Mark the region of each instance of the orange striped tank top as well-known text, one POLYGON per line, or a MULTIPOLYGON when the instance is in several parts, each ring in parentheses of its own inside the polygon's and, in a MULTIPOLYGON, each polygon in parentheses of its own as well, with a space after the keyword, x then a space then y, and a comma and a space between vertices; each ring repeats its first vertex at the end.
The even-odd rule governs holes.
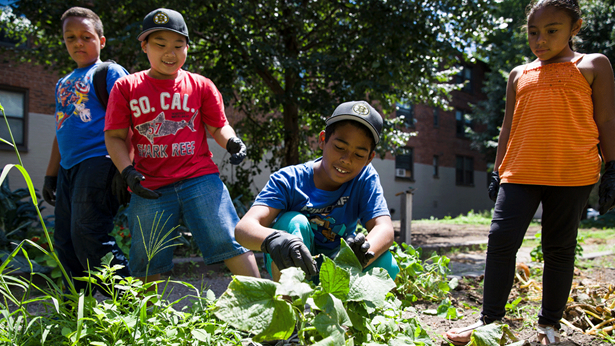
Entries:
POLYGON ((583 55, 573 61, 549 64, 535 68, 524 70, 517 83, 515 107, 509 139, 505 156, 499 168, 501 182, 521 184, 559 186, 584 186, 598 182, 601 163, 597 147, 599 134, 593 115, 592 89, 576 65, 583 55))

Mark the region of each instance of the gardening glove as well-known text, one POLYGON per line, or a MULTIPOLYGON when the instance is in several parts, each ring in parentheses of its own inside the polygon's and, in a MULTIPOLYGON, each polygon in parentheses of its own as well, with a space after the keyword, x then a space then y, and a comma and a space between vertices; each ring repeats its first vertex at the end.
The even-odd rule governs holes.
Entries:
POLYGON ((153 191, 144 187, 139 183, 145 179, 145 178, 142 174, 137 171, 131 164, 123 170, 121 174, 122 178, 126 181, 127 185, 129 186, 133 193, 143 198, 150 199, 155 199, 159 198, 161 194, 157 191, 153 191))
POLYGON ((55 206, 56 198, 57 180, 57 176, 45 176, 44 181, 43 192, 42 190, 44 200, 48 203, 53 206, 55 206))
POLYGON ((490 178, 490 182, 488 188, 489 197, 492 201, 496 202, 499 189, 500 181, 499 173, 495 171, 491 173, 490 178))
POLYGON ((365 267, 369 261, 375 256, 374 252, 369 251, 370 245, 362 232, 356 235, 352 234, 346 237, 345 240, 346 242, 353 251, 355 255, 361 264, 362 267, 365 267))
POLYGON ((237 137, 231 137, 228 141, 226 147, 227 151, 232 155, 230 159, 230 163, 234 165, 240 164, 245 158, 247 154, 247 149, 245 145, 241 139, 237 137))
POLYGON ((300 267, 308 276, 308 278, 318 274, 317 266, 308 249, 299 237, 293 235, 282 231, 275 231, 267 236, 261 245, 261 251, 270 255, 273 261, 280 270, 290 267, 300 267))
POLYGON ((601 215, 605 214, 611 209, 615 206, 615 161, 608 161, 605 166, 605 171, 602 176, 601 181, 599 188, 599 211, 601 215))
POLYGON ((131 196, 128 190, 128 185, 118 170, 117 169, 111 183, 112 194, 115 195, 119 202, 123 206, 127 206, 130 201, 131 196))

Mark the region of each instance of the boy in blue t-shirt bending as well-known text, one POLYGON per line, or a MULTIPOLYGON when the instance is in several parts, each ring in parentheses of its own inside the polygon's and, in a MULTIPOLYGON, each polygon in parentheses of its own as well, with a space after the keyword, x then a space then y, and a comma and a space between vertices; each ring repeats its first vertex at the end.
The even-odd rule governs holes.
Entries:
POLYGON ((352 101, 340 104, 326 123, 326 129, 319 134, 319 145, 322 150, 321 158, 298 165, 286 167, 271 175, 270 180, 257 197, 254 204, 236 226, 235 235, 238 242, 248 249, 261 250, 265 253, 267 269, 275 281, 279 280, 280 270, 289 267, 300 267, 309 277, 317 274, 317 266, 312 256, 321 253, 329 257, 335 256, 339 250, 342 236, 347 241, 366 271, 374 267, 384 268, 394 280, 399 270, 396 262, 388 250, 394 239, 394 232, 389 212, 377 172, 370 163, 375 155, 374 149, 379 140, 383 122, 381 115, 365 101, 352 101), (366 238, 363 234, 354 235, 358 220, 369 232, 366 238))

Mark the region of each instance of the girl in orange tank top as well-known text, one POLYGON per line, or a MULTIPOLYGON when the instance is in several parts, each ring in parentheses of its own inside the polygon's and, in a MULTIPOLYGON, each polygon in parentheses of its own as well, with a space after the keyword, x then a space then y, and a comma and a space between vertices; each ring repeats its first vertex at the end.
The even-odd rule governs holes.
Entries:
POLYGON ((543 345, 559 341, 560 320, 567 302, 573 277, 577 230, 593 186, 599 179, 602 162, 606 163, 599 187, 599 210, 602 215, 612 209, 615 201, 615 86, 612 65, 603 54, 579 54, 572 49, 572 39, 580 30, 582 25, 581 12, 577 0, 535 0, 527 8, 527 36, 530 47, 537 59, 525 65, 518 66, 511 71, 508 79, 505 114, 499 138, 495 167, 489 188, 489 196, 496 202, 489 236, 484 281, 482 317, 479 322, 468 327, 452 329, 443 335, 453 344, 464 345, 469 342, 473 330, 485 324, 500 320, 504 317, 506 303, 513 283, 516 255, 528 227, 539 205, 543 206, 541 240, 544 261, 542 306, 538 316, 537 341, 543 345))

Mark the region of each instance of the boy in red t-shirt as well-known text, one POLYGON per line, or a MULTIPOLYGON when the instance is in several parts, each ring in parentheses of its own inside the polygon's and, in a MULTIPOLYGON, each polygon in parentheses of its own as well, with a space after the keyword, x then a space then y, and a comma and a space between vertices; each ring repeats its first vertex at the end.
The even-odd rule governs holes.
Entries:
POLYGON ((201 251, 206 264, 224 261, 234 275, 260 276, 253 253, 239 245, 235 240, 234 231, 238 218, 228 191, 222 182, 208 146, 206 131, 232 155, 230 160, 231 164, 238 164, 246 157, 246 148, 227 121, 222 97, 213 82, 205 77, 182 70, 187 54, 189 39, 187 27, 181 14, 173 10, 161 8, 149 13, 144 19, 142 32, 138 37, 151 65, 150 69, 133 74, 119 80, 111 92, 105 127, 105 140, 110 156, 132 191, 128 215, 133 240, 131 245, 129 266, 133 275, 150 281, 159 279, 160 274, 172 268, 173 248, 163 246, 159 253, 151 255, 156 245, 165 241, 164 236, 182 221, 191 232, 201 251), (131 141, 135 150, 134 167, 124 143, 130 128, 133 134, 131 141))

